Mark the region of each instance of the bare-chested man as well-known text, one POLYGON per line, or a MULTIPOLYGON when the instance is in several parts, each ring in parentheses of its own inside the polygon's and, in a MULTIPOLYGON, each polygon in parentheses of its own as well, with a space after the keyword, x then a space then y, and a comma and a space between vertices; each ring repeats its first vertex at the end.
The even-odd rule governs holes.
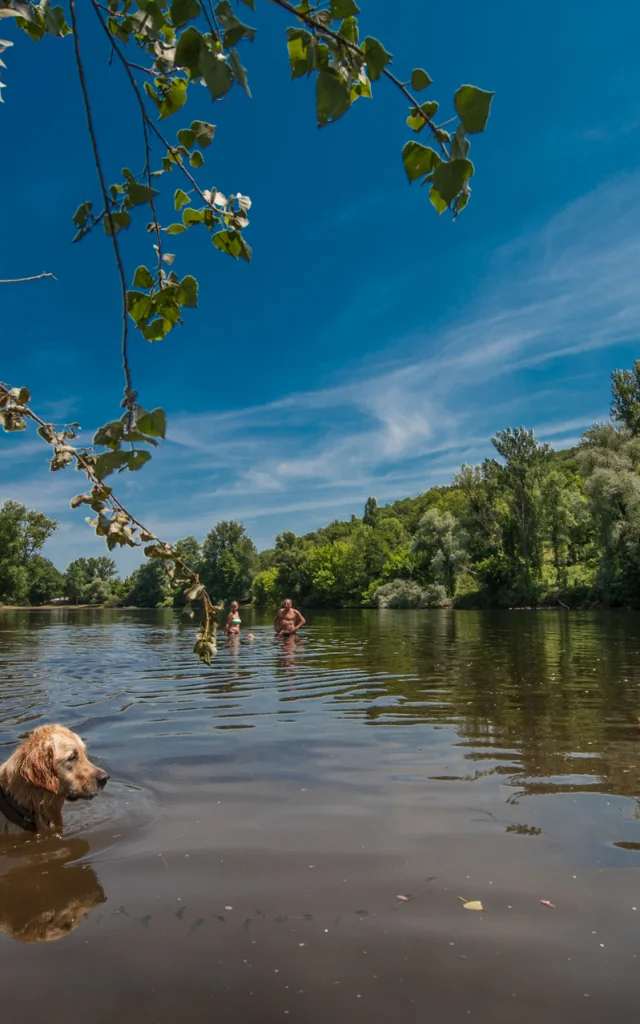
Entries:
POLYGON ((293 608, 291 599, 287 598, 277 612, 274 621, 275 630, 277 635, 282 636, 294 635, 300 628, 306 624, 306 621, 300 612, 293 608))

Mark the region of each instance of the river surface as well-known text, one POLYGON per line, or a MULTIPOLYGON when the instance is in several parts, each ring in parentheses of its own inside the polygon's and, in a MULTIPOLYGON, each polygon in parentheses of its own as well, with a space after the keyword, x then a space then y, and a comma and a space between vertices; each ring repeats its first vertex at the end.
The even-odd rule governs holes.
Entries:
POLYGON ((640 991, 640 615, 629 613, 309 612, 309 625, 297 638, 276 642, 266 619, 243 609, 243 630, 249 625, 256 639, 221 642, 211 669, 199 666, 191 652, 194 626, 171 611, 5 611, 0 611, 0 761, 33 726, 57 720, 81 733, 93 758, 113 776, 104 794, 90 804, 68 805, 63 835, 0 839, 0 943, 3 1021, 108 1024, 303 1021, 307 1024, 401 1022, 598 1024, 617 1013, 635 1015, 640 991), (462 901, 481 901, 483 911, 465 909, 462 901))

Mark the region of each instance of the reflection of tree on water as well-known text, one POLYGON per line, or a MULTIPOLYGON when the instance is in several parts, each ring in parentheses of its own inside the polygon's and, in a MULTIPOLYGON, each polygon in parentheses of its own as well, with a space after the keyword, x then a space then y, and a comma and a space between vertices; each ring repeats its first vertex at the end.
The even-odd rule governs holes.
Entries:
MULTIPOLYGON (((640 797, 640 696, 640 648, 637 613, 489 612, 399 612, 353 612, 358 668, 365 682, 333 699, 355 717, 365 717, 368 725, 452 727, 460 737, 456 745, 477 768, 468 778, 492 774, 504 776, 504 783, 517 789, 519 795, 567 792, 605 792, 627 797, 640 797), (372 703, 361 706, 368 695, 372 703)), ((350 647, 349 612, 315 616, 315 633, 333 635, 338 642, 316 657, 319 669, 354 671, 354 649, 350 647)))
POLYGON ((0 848, 0 930, 19 942, 34 943, 59 940, 73 932, 92 909, 106 901, 106 896, 95 872, 89 864, 74 863, 89 852, 89 843, 79 838, 69 840, 20 843, 10 849, 0 848))

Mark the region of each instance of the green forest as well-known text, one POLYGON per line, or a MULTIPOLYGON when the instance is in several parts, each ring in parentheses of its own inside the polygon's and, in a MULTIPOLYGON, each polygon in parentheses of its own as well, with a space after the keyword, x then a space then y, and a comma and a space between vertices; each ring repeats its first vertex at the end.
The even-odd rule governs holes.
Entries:
MULTIPOLYGON (((233 599, 273 607, 284 595, 305 606, 394 608, 556 606, 581 608, 597 606, 640 607, 640 359, 631 370, 616 370, 612 375, 611 420, 586 430, 576 447, 560 451, 536 440, 533 430, 519 427, 498 431, 491 439, 495 454, 477 466, 462 465, 449 485, 433 487, 422 494, 379 506, 374 496, 367 499, 362 516, 332 523, 302 537, 287 531, 276 536, 274 547, 259 553, 241 522, 218 521, 202 541, 188 536, 176 544, 185 562, 198 574, 211 595, 221 604, 233 599)), ((57 522, 12 500, 0 506, 0 603, 8 605, 41 605, 63 597, 73 604, 150 607, 183 605, 184 594, 172 590, 163 561, 148 559, 126 579, 119 579, 115 562, 107 556, 74 559, 62 573, 41 553, 57 522)))

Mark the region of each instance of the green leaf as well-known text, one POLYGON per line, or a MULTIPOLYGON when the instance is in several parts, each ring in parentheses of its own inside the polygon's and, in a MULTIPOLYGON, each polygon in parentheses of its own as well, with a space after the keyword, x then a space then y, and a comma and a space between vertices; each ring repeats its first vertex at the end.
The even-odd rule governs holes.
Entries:
POLYGON ((255 7, 254 0, 242 0, 242 2, 246 4, 252 11, 255 11, 255 7))
POLYGON ((144 266, 139 266, 136 271, 134 276, 133 283, 135 287, 148 289, 153 287, 154 279, 149 270, 144 266))
POLYGON ((460 191, 464 185, 474 173, 473 164, 467 159, 456 159, 446 163, 442 161, 435 169, 433 180, 433 184, 444 201, 449 205, 460 191))
POLYGON ((422 145, 414 141, 410 141, 405 144, 402 151, 402 156, 405 169, 410 183, 418 178, 430 173, 440 164, 441 160, 440 156, 431 148, 422 145))
POLYGON ((255 36, 255 30, 240 21, 234 14, 230 4, 225 0, 221 0, 216 7, 216 15, 224 29, 224 44, 225 48, 229 48, 234 47, 244 36, 252 42, 255 36))
POLYGON ((432 184, 430 191, 430 201, 439 215, 447 209, 447 203, 440 195, 436 188, 432 184))
POLYGON ((347 18, 359 14, 360 10, 357 6, 354 0, 330 0, 330 8, 331 18, 335 20, 347 18))
POLYGON ((93 440, 93 445, 100 445, 109 447, 113 449, 117 448, 123 433, 123 425, 122 420, 115 420, 104 425, 98 429, 94 435, 93 440))
POLYGON ((432 84, 432 80, 428 74, 424 69, 419 68, 413 70, 411 78, 411 87, 417 91, 422 91, 430 85, 432 84))
POLYGON ((309 64, 309 59, 313 41, 311 34, 306 29, 290 28, 287 31, 287 43, 292 79, 300 77, 312 70, 309 64))
POLYGON ((220 59, 207 48, 203 48, 200 60, 201 73, 209 90, 212 100, 217 99, 227 93, 233 84, 233 73, 224 59, 220 59))
POLYGON ((149 323, 142 325, 140 329, 143 336, 146 340, 152 343, 163 339, 173 328, 174 322, 166 318, 157 318, 149 323))
POLYGON ((111 451, 100 454, 96 460, 93 469, 93 473, 98 480, 102 480, 116 470, 124 467, 128 462, 128 457, 131 453, 120 451, 111 451))
POLYGON ((83 202, 77 209, 72 218, 73 222, 77 228, 81 229, 85 227, 87 220, 92 218, 92 202, 83 202))
POLYGON ((464 125, 460 123, 456 131, 451 142, 451 159, 466 159, 469 151, 470 145, 465 132, 464 125))
POLYGON ((350 106, 350 87, 334 67, 320 68, 316 82, 316 105, 318 125, 320 127, 336 121, 346 113, 350 106))
POLYGON ((187 97, 187 88, 188 84, 186 80, 181 78, 174 79, 170 87, 161 98, 158 106, 160 114, 160 119, 165 119, 178 111, 185 104, 187 97))
POLYGON ((204 158, 200 150, 195 150, 192 154, 189 161, 191 166, 195 168, 201 168, 204 164, 204 158))
POLYGON ((176 133, 180 143, 187 148, 191 148, 194 144, 196 138, 195 133, 192 129, 181 129, 176 133))
POLYGON ((366 98, 371 98, 372 96, 370 81, 364 74, 363 77, 358 79, 352 86, 350 92, 350 98, 352 104, 356 99, 361 97, 366 98))
POLYGON ((191 123, 191 130, 194 134, 197 143, 201 149, 208 148, 214 138, 216 127, 210 123, 197 120, 191 123))
POLYGON ((197 0, 172 0, 170 8, 171 19, 175 28, 181 28, 191 19, 195 19, 200 15, 201 11, 200 5, 197 0))
POLYGON ((248 97, 251 99, 251 92, 248 83, 246 70, 242 64, 239 55, 235 49, 231 49, 230 54, 230 64, 236 79, 241 86, 245 91, 248 97))
POLYGON ((179 211, 182 207, 190 203, 191 201, 190 197, 181 189, 177 189, 174 194, 174 208, 179 211))
POLYGON ((136 324, 145 320, 153 313, 153 305, 149 296, 141 292, 131 291, 127 291, 127 307, 129 314, 136 324))
POLYGON ((167 234, 172 235, 176 235, 181 233, 187 230, 183 224, 176 223, 171 225, 164 229, 167 234))
POLYGON ((466 206, 470 198, 470 190, 468 187, 462 190, 455 199, 453 208, 454 212, 454 220, 459 215, 466 206))
POLYGON ((241 258, 247 262, 251 262, 251 249, 247 244, 239 231, 235 230, 230 231, 224 230, 216 233, 213 237, 213 244, 220 250, 236 259, 241 258))
POLYGON ((378 40, 372 37, 368 37, 363 41, 362 49, 365 53, 369 77, 372 81, 376 81, 380 76, 384 68, 391 62, 392 56, 378 40))
POLYGON ((482 90, 470 85, 464 85, 457 90, 454 99, 455 108, 461 119, 466 132, 470 134, 482 132, 486 126, 494 93, 482 90))
POLYGON ((151 453, 145 450, 135 450, 126 453, 127 459, 126 465, 130 471, 137 471, 147 462, 151 459, 151 453))
POLYGON ((141 433, 156 437, 165 438, 166 426, 166 416, 164 410, 160 408, 156 408, 150 412, 144 410, 140 410, 141 415, 137 415, 135 420, 136 426, 141 433))
POLYGON ((198 284, 196 279, 189 275, 181 281, 177 291, 176 298, 177 302, 182 306, 192 308, 197 307, 197 300, 198 284))
POLYGON ((126 182, 125 186, 125 190, 132 205, 134 206, 146 203, 159 194, 159 191, 137 182, 133 178, 129 178, 126 182))
POLYGON ((204 214, 202 210, 190 208, 183 210, 182 218, 184 226, 188 228, 191 224, 202 223, 204 218, 204 214))
POLYGON ((415 132, 421 131, 427 123, 426 119, 431 120, 434 116, 438 109, 438 103, 434 101, 430 101, 423 104, 419 107, 412 108, 411 114, 407 119, 407 125, 415 132))
POLYGON ((84 202, 78 208, 72 218, 74 224, 78 230, 72 241, 75 242, 81 239, 91 230, 94 225, 94 217, 92 211, 92 202, 84 202))
POLYGON ((120 211, 118 212, 112 212, 110 218, 105 215, 103 222, 105 233, 110 236, 112 234, 111 223, 113 223, 113 233, 116 234, 121 230, 128 228, 131 220, 130 214, 126 211, 120 211))
MULTIPOLYGON (((61 38, 71 33, 71 28, 66 24, 63 8, 59 6, 54 8, 46 7, 44 14, 44 25, 46 32, 56 37, 61 38)), ((41 4, 41 9, 44 5, 45 4, 41 4)))
POLYGON ((187 68, 193 77, 198 77, 201 52, 204 50, 202 34, 195 27, 191 26, 181 33, 177 43, 175 55, 174 59, 176 66, 187 68))
POLYGON ((350 16, 343 20, 339 31, 340 35, 345 39, 357 45, 359 37, 357 18, 350 16))

